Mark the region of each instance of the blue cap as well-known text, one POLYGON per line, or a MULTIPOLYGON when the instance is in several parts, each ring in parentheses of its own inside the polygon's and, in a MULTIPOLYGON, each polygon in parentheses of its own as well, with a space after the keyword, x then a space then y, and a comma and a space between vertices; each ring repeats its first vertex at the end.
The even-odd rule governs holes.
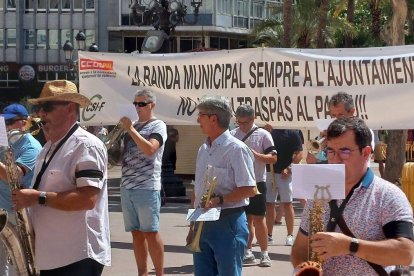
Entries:
POLYGON ((10 105, 9 105, 3 109, 3 114, 0 114, 0 116, 2 116, 7 120, 13 119, 17 117, 27 118, 29 116, 28 112, 24 106, 19 104, 12 104, 10 105))

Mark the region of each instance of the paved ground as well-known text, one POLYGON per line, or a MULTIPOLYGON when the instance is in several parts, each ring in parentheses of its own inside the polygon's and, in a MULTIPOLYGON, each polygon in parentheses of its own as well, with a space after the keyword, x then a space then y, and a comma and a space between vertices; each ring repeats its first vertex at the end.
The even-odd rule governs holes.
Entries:
MULTIPOLYGON (((175 198, 173 198, 162 208, 160 232, 165 244, 165 275, 193 275, 192 255, 185 247, 185 240, 188 230, 187 223, 185 218, 189 204, 175 198)), ((115 167, 110 170, 109 175, 110 180, 108 185, 109 193, 111 238, 112 244, 112 266, 104 269, 103 275, 107 276, 112 275, 123 275, 128 276, 137 275, 137 271, 132 249, 131 237, 129 233, 125 233, 124 228, 119 196, 119 179, 120 175, 119 168, 115 167)), ((292 269, 289 258, 291 247, 285 246, 286 228, 284 225, 274 227, 273 234, 275 241, 275 245, 269 246, 269 255, 272 261, 272 268, 262 268, 255 265, 244 266, 243 275, 249 276, 292 275, 292 269)), ((295 202, 295 234, 298 227, 301 209, 300 204, 295 202)), ((256 257, 260 256, 260 249, 255 246, 256 257)), ((156 275, 152 269, 149 275, 156 275)), ((148 267, 153 268, 150 262, 148 267)), ((188 185, 187 189, 192 189, 188 185)))

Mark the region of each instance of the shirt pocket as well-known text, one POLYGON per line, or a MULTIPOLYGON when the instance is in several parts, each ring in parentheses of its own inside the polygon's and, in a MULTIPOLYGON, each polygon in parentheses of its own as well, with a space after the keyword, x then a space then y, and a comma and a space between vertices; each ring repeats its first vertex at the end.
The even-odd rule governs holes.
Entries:
POLYGON ((43 175, 40 187, 46 191, 50 191, 59 192, 69 190, 68 179, 64 172, 60 170, 49 170, 43 175))

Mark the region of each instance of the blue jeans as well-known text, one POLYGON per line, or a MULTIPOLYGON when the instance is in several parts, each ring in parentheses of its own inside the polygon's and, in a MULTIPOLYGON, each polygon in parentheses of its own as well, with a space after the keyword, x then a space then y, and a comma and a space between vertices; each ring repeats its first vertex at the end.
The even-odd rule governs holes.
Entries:
POLYGON ((195 276, 214 276, 218 275, 223 276, 242 276, 242 261, 244 252, 249 234, 247 226, 247 221, 245 213, 241 211, 236 213, 224 215, 222 214, 219 220, 215 221, 209 221, 204 223, 200 240, 200 246, 201 252, 193 254, 195 272, 195 276))

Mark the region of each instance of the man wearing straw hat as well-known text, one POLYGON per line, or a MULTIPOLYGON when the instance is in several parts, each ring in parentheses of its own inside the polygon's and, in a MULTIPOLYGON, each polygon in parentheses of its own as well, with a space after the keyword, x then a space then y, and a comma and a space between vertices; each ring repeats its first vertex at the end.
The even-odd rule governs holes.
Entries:
POLYGON ((80 107, 85 107, 90 103, 89 99, 78 93, 75 83, 64 80, 47 81, 42 90, 39 98, 29 100, 32 104, 37 105, 39 109, 38 114, 42 121, 44 130, 48 134, 49 140, 45 145, 37 158, 33 180, 33 189, 13 190, 12 197, 16 209, 31 207, 31 217, 35 233, 35 265, 40 271, 40 275, 101 275, 104 265, 111 265, 107 193, 107 151, 105 145, 96 137, 81 128, 77 122, 80 107))

